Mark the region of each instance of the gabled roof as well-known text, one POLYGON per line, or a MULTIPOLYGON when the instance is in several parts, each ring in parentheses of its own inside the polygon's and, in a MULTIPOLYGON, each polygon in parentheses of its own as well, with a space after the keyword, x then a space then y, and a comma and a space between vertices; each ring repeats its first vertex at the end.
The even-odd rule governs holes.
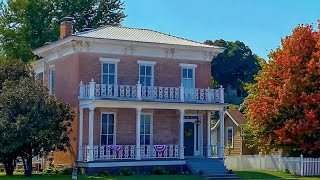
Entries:
POLYGON ((225 49, 221 47, 208 45, 190 40, 174 36, 156 31, 148 29, 133 28, 113 26, 105 26, 100 28, 88 31, 78 33, 71 35, 73 36, 91 38, 105 39, 116 40, 130 41, 139 42, 156 43, 161 44, 180 45, 184 46, 207 47, 212 48, 223 49, 225 49))
MULTIPOLYGON (((229 116, 229 117, 237 126, 246 124, 247 120, 242 113, 236 110, 228 110, 230 109, 226 110, 225 117, 228 116, 229 116)), ((211 130, 216 129, 219 123, 220 123, 220 118, 217 122, 211 130)))

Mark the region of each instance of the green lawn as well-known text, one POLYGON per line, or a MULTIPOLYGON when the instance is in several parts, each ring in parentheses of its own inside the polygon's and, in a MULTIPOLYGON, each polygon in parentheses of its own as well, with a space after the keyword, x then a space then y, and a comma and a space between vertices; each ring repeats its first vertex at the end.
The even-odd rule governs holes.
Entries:
MULTIPOLYGON (((78 180, 152 180, 202 180, 203 178, 198 176, 184 175, 146 175, 144 176, 127 176, 107 177, 94 177, 82 176, 78 177, 78 180)), ((22 175, 17 175, 10 177, 0 174, 0 179, 3 180, 53 180, 57 180, 55 179, 62 180, 71 180, 71 176, 65 175, 32 175, 31 179, 22 175)))
POLYGON ((305 177, 301 178, 300 176, 290 174, 282 172, 270 171, 236 171, 233 173, 235 173, 242 179, 288 179, 311 180, 320 180, 320 177, 305 177))

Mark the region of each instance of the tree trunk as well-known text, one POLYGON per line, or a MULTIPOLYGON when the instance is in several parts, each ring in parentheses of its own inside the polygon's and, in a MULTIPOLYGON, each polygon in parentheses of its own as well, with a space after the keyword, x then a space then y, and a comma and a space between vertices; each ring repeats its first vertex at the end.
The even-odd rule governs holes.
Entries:
POLYGON ((23 158, 24 168, 24 175, 28 177, 30 177, 32 174, 32 157, 31 155, 27 155, 27 157, 25 158, 23 158))
POLYGON ((14 163, 15 165, 14 160, 14 158, 9 157, 11 158, 6 158, 5 163, 4 161, 5 172, 6 170, 6 175, 11 176, 13 175, 14 169, 14 163))

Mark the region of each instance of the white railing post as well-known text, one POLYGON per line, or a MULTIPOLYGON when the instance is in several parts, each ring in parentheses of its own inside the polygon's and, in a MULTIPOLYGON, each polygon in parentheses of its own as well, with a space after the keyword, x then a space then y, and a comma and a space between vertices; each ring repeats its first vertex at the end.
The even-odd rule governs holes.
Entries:
POLYGON ((183 102, 184 102, 184 96, 185 92, 184 94, 184 88, 182 83, 181 82, 180 91, 180 101, 183 102))
POLYGON ((143 98, 141 96, 143 95, 141 94, 142 92, 141 88, 142 89, 140 82, 141 81, 138 81, 137 86, 137 99, 140 100, 143 98))
POLYGON ((210 89, 210 88, 209 86, 207 91, 208 95, 207 93, 208 98, 207 101, 210 102, 212 101, 212 95, 210 89))
POLYGON ((80 81, 79 88, 79 99, 82 99, 84 96, 84 86, 83 81, 80 81))
POLYGON ((90 83, 89 92, 89 99, 95 99, 95 86, 96 82, 94 82, 94 79, 91 79, 90 83))
POLYGON ((222 85, 220 85, 219 92, 219 103, 224 103, 224 87, 223 89, 222 85))
POLYGON ((304 166, 303 168, 304 163, 303 160, 304 162, 303 157, 303 156, 301 153, 300 158, 300 175, 303 176, 304 176, 304 166))

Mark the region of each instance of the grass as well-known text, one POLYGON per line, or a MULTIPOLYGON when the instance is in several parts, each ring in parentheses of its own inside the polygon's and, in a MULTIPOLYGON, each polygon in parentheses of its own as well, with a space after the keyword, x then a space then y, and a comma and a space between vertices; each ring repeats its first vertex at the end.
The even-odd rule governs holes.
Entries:
MULTIPOLYGON (((202 180, 202 177, 198 176, 184 175, 146 175, 144 176, 126 176, 106 177, 100 177, 80 176, 79 175, 78 180, 152 180, 202 180)), ((3 174, 0 174, 0 179, 3 180, 57 180, 55 179, 64 180, 71 180, 71 176, 69 175, 45 175, 37 174, 31 176, 33 177, 30 178, 25 176, 21 174, 18 174, 10 177, 3 174)))
POLYGON ((283 172, 271 171, 236 171, 233 173, 235 173, 242 179, 290 179, 307 180, 320 180, 320 177, 302 177, 295 175, 283 172))

